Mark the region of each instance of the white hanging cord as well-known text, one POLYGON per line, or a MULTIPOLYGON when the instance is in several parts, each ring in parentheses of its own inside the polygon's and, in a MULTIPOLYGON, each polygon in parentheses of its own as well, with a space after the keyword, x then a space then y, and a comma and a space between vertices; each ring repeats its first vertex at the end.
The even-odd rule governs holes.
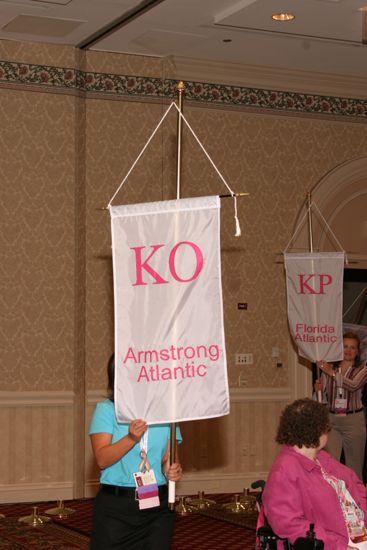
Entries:
POLYGON ((179 115, 184 121, 214 169, 227 188, 234 200, 235 222, 236 229, 235 234, 236 237, 241 235, 241 230, 237 212, 237 198, 235 194, 227 183, 223 176, 214 163, 185 117, 175 102, 173 100, 149 138, 126 175, 111 198, 106 208, 109 209, 112 202, 126 181, 147 148, 166 117, 173 106, 177 109, 179 115))
MULTIPOLYGON (((329 225, 319 209, 315 203, 312 203, 316 209, 323 221, 327 227, 329 231, 334 238, 336 242, 339 246, 342 252, 343 251, 344 253, 344 249, 329 225)), ((346 262, 344 263, 348 264, 347 255, 346 258, 346 262)))
POLYGON ((235 220, 236 229, 235 234, 236 237, 241 235, 241 230, 239 221, 237 213, 237 198, 235 194, 227 183, 223 176, 207 152, 189 123, 175 102, 174 104, 175 106, 181 118, 182 118, 194 137, 196 141, 204 153, 214 169, 227 188, 231 195, 234 200, 235 220))
POLYGON ((158 130, 171 109, 174 104, 175 106, 175 102, 172 102, 166 111, 155 129, 146 143, 138 156, 123 180, 120 184, 115 193, 114 193, 107 206, 107 210, 110 207, 112 202, 131 173, 140 159, 143 154, 153 138, 158 130))
POLYGON ((241 229, 237 213, 237 197, 236 195, 232 195, 234 200, 235 222, 235 237, 237 237, 241 236, 241 229))
POLYGON ((365 286, 357 297, 345 312, 344 312, 343 317, 343 319, 352 308, 354 305, 359 299, 362 295, 367 289, 367 285, 366 288, 365 286))
POLYGON ((286 253, 291 243, 298 233, 298 232, 302 225, 305 219, 308 214, 309 210, 309 208, 307 208, 305 213, 303 217, 298 225, 295 230, 295 231, 292 236, 285 249, 284 248, 284 253, 286 253))
MULTIPOLYGON (((326 220, 317 206, 314 202, 311 202, 306 210, 306 212, 296 229, 288 244, 284 251, 285 252, 287 251, 291 243, 295 237, 299 230, 305 219, 312 207, 314 207, 317 211, 322 220, 326 226, 327 228, 333 236, 336 242, 339 246, 342 251, 345 252, 341 244, 334 233, 333 232, 330 227, 326 220)), ((348 264, 348 259, 346 253, 345 255, 345 262, 347 266, 348 264)))
POLYGON ((234 196, 235 194, 231 189, 217 167, 216 166, 202 144, 182 112, 176 104, 175 102, 174 104, 181 117, 184 121, 194 137, 204 153, 221 179, 226 186, 231 195, 234 196))

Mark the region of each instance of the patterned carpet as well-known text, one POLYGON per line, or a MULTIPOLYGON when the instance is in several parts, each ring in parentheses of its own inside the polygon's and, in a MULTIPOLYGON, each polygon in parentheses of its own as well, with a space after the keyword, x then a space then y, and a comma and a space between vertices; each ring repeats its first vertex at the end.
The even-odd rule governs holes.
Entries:
MULTIPOLYGON (((39 506, 39 515, 45 515, 45 511, 56 506, 56 502, 9 504, 0 504, 0 514, 5 514, 5 518, 0 520, 0 550, 87 550, 89 546, 89 536, 91 525, 91 513, 94 499, 80 499, 65 502, 65 507, 73 508, 76 512, 63 520, 53 516, 51 522, 39 527, 34 527, 18 522, 19 517, 30 515, 34 506, 39 506)), ((205 497, 215 500, 217 505, 210 509, 186 515, 176 514, 176 520, 172 550, 253 550, 255 546, 255 522, 256 518, 252 515, 235 514, 224 511, 221 505, 233 501, 233 494, 224 495, 205 495, 205 497)))
POLYGON ((52 522, 41 527, 32 527, 19 523, 17 519, 7 517, 0 520, 0 546, 1 550, 22 550, 26 549, 39 550, 87 550, 89 547, 89 537, 72 531, 68 528, 58 525, 52 522))

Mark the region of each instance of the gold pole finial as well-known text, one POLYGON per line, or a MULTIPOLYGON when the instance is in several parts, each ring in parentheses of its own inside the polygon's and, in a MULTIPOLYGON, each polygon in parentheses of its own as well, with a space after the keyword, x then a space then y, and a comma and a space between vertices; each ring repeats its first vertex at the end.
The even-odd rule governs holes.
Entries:
POLYGON ((178 83, 176 87, 176 91, 181 92, 183 92, 185 89, 185 85, 183 81, 182 81, 178 82, 178 83))

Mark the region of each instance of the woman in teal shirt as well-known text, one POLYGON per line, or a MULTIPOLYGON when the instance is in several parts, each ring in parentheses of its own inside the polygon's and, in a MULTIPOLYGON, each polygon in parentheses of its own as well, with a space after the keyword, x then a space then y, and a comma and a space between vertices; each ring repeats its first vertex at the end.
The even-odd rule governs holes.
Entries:
MULTIPOLYGON (((170 428, 169 424, 147 425, 144 420, 139 419, 126 423, 118 423, 116 418, 113 398, 114 378, 114 355, 108 362, 108 386, 110 398, 97 404, 91 423, 89 433, 95 458, 98 466, 101 470, 100 489, 95 499, 92 519, 91 550, 169 550, 172 541, 174 514, 168 507, 168 499, 167 480, 177 481, 181 478, 182 470, 178 462, 169 465, 169 446, 170 428), (159 500, 149 501, 154 506, 145 508, 148 499, 139 502, 136 498, 136 485, 134 474, 139 477, 146 467, 149 473, 153 470, 158 488, 159 500)), ((180 430, 177 429, 176 438, 178 442, 182 441, 180 430)))

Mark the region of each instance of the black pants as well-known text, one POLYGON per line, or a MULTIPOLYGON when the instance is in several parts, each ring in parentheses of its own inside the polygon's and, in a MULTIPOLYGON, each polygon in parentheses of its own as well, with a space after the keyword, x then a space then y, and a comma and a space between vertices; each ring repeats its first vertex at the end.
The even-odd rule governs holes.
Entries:
POLYGON ((90 550, 170 550, 175 514, 168 509, 168 495, 166 487, 160 489, 160 506, 144 510, 139 510, 139 506, 135 498, 135 493, 134 489, 115 494, 107 492, 102 487, 95 498, 93 511, 90 550))

